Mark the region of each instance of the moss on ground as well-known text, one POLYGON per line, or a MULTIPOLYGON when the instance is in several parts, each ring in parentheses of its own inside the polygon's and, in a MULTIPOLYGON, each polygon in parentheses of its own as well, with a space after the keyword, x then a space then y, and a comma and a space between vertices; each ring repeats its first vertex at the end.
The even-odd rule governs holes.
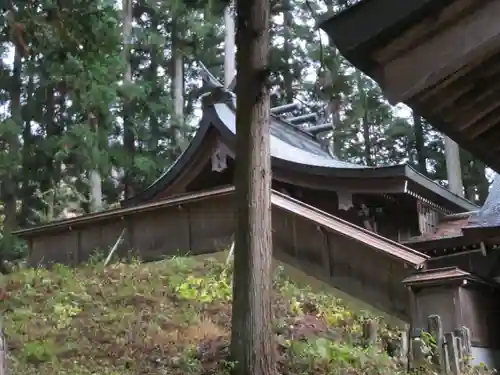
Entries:
MULTIPOLYGON (((114 264, 105 268, 98 264, 83 266, 74 270, 63 266, 55 266, 52 270, 40 269, 26 269, 8 276, 5 280, 5 291, 1 304, 4 316, 4 328, 9 348, 9 372, 19 375, 35 374, 39 375, 68 374, 74 375, 183 374, 228 374, 233 364, 227 359, 231 308, 231 270, 216 259, 174 258, 169 260, 155 263, 114 264)), ((366 318, 374 319, 368 311, 352 312, 342 302, 326 292, 313 290, 295 283, 278 268, 274 278, 274 322, 280 374, 403 374, 404 370, 387 355, 384 343, 365 349, 361 344, 361 325, 366 318)), ((397 335, 397 329, 391 329, 379 318, 380 337, 389 338, 397 335)))

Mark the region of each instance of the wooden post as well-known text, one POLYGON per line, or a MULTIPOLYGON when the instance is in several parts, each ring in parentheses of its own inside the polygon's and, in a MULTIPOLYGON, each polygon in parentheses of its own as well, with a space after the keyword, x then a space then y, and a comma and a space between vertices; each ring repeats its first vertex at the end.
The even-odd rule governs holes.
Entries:
POLYGON ((378 322, 374 319, 371 319, 364 321, 362 326, 363 338, 363 342, 366 347, 370 346, 375 345, 377 340, 378 326, 378 322))
POLYGON ((442 348, 443 357, 444 365, 444 374, 449 374, 451 371, 451 366, 449 356, 449 351, 445 341, 443 341, 442 348))
POLYGON ((455 338, 455 335, 451 332, 444 334, 448 352, 448 356, 450 364, 450 369, 452 374, 455 375, 460 375, 461 373, 460 367, 459 364, 459 357, 457 345, 455 338))
POLYGON ((433 354, 433 362, 440 367, 439 368, 442 373, 446 373, 445 359, 444 346, 443 347, 444 339, 443 332, 442 323, 441 319, 439 315, 430 315, 428 318, 428 331, 434 338, 436 342, 436 347, 433 354))
POLYGON ((3 325, 0 319, 0 375, 7 375, 7 346, 3 330, 3 325))
POLYGON ((463 363, 464 358, 463 353, 463 349, 462 338, 458 336, 455 336, 455 341, 457 349, 457 355, 459 366, 462 372, 464 369, 464 361, 463 363))
POLYGON ((400 359, 402 363, 406 363, 408 360, 409 348, 408 335, 409 337, 408 332, 404 331, 400 333, 400 348, 399 359, 400 359))
POLYGON ((411 366, 412 369, 416 369, 422 367, 425 363, 425 344, 421 338, 419 337, 414 337, 413 339, 412 337, 411 347, 412 351, 411 366))
POLYGON ((469 367, 472 354, 472 350, 471 337, 470 328, 469 330, 466 326, 462 327, 462 334, 464 353, 464 364, 469 367))
POLYGON ((464 333, 461 327, 454 330, 454 333, 457 346, 459 357, 459 363, 462 370, 464 370, 465 365, 465 361, 464 340, 464 333))

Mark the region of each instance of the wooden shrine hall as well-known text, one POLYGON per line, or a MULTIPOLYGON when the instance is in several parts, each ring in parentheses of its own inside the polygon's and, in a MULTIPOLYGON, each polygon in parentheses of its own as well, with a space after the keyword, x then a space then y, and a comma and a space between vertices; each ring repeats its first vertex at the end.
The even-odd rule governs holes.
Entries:
MULTIPOLYGON (((342 161, 331 154, 318 137, 282 115, 283 108, 273 108, 271 122, 271 144, 273 179, 273 225, 275 257, 295 266, 352 296, 405 321, 409 321, 411 313, 407 290, 401 281, 426 265, 428 256, 403 245, 401 241, 432 230, 442 216, 477 209, 472 203, 418 173, 407 165, 368 167, 342 161), (377 266, 377 274, 371 271, 377 266)), ((234 211, 232 203, 235 132, 235 95, 215 83, 202 98, 203 114, 198 130, 191 143, 174 164, 147 189, 131 199, 123 202, 122 208, 58 221, 16 232, 28 241, 30 252, 29 260, 32 265, 59 262, 74 265, 87 260, 96 249, 108 252, 120 237, 121 242, 118 253, 123 257, 133 253, 148 261, 185 253, 198 254, 214 252, 228 248, 232 241, 234 226, 234 211)))
MULTIPOLYGON (((448 0, 362 0, 336 16, 324 18, 319 25, 330 37, 343 56, 377 82, 391 103, 404 102, 437 129, 451 138, 496 171, 500 170, 500 106, 496 96, 500 83, 500 22, 500 1, 448 0)), ((434 229, 403 242, 420 252, 430 256, 426 269, 407 279, 405 283, 413 292, 415 308, 412 323, 423 328, 425 314, 440 314, 448 324, 447 330, 458 325, 465 325, 471 328, 476 360, 496 366, 500 365, 500 325, 497 317, 500 304, 498 279, 500 259, 500 179, 497 175, 482 209, 455 214, 443 215, 434 229)))
MULTIPOLYGON (((403 244, 414 237, 434 232, 443 217, 478 210, 475 205, 425 177, 407 165, 369 167, 343 161, 332 155, 311 129, 300 126, 294 118, 283 117, 284 108, 273 108, 270 126, 273 181, 272 203, 274 256, 354 297, 406 322, 413 322, 428 309, 422 303, 415 305, 407 288, 428 290, 437 283, 443 283, 443 269, 429 269, 428 263, 431 256, 403 244)), ((138 256, 145 260, 157 260, 166 256, 210 253, 229 248, 234 233, 233 172, 235 156, 236 111, 235 95, 214 82, 202 98, 203 114, 196 134, 188 147, 171 167, 149 187, 134 197, 123 202, 121 208, 53 222, 16 232, 29 243, 29 262, 33 265, 50 265, 57 262, 73 265, 86 261, 95 250, 107 251, 117 243, 119 256, 138 256)), ((480 289, 492 287, 464 270, 452 280, 469 280, 468 286, 453 283, 465 295, 476 295, 476 289, 470 291, 469 285, 480 289)))

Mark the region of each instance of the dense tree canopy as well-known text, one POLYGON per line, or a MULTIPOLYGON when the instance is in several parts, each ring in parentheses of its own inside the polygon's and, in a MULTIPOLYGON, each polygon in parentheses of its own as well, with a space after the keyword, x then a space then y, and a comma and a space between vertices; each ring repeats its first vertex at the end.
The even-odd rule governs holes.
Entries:
MULTIPOLYGON (((0 194, 5 231, 67 215, 69 211, 89 211, 89 171, 96 170, 101 178, 104 207, 115 205, 123 197, 126 185, 137 191, 149 184, 174 161, 196 129, 199 110, 200 75, 198 61, 202 61, 222 81, 223 55, 223 21, 220 2, 180 1, 175 2, 134 0, 132 4, 131 40, 124 40, 122 7, 113 0, 73 0, 69 2, 50 0, 8 1, 0 16, 0 106, 0 194), (182 116, 176 110, 173 95, 177 74, 182 74, 182 116), (124 79, 127 68, 131 71, 130 80, 124 79), (131 48, 128 54, 123 53, 124 44, 131 48)), ((338 158, 369 165, 392 164, 408 161, 432 179, 445 183, 446 176, 442 138, 423 120, 408 111, 391 107, 373 82, 348 64, 313 24, 321 12, 338 12, 350 2, 339 0, 285 0, 272 3, 271 48, 272 88, 272 106, 295 100, 303 102, 307 111, 319 111, 336 125, 325 135, 338 158)), ((462 171, 467 196, 474 200, 484 200, 488 187, 484 165, 467 153, 462 151, 462 171)))

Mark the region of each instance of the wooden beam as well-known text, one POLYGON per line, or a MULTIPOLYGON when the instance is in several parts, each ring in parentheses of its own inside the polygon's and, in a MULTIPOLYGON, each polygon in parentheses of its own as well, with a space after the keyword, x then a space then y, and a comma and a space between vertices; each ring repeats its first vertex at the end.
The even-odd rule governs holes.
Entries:
POLYGON ((496 53, 485 63, 475 67, 465 75, 463 70, 460 70, 451 75, 418 96, 418 100, 423 102, 429 100, 434 103, 435 108, 443 108, 449 103, 453 103, 456 95, 461 95, 477 87, 481 88, 478 94, 482 93, 485 82, 490 82, 490 78, 500 72, 500 53, 496 53), (443 97, 447 99, 443 103, 442 101, 443 97))
POLYGON ((459 123, 459 129, 463 131, 470 127, 475 126, 478 122, 489 114, 497 109, 500 105, 500 100, 498 100, 498 93, 500 92, 500 88, 498 87, 494 90, 489 91, 493 94, 484 100, 480 102, 474 107, 465 113, 459 112, 452 116, 453 120, 448 122, 453 123, 456 121, 459 123), (491 96, 497 97, 497 100, 492 100, 491 96))
POLYGON ((377 1, 361 1, 336 15, 333 16, 329 15, 318 22, 318 27, 324 30, 343 54, 349 53, 348 52, 378 36, 384 32, 420 13, 435 5, 436 0, 413 0, 409 1, 393 0, 381 0, 377 1))
POLYGON ((470 11, 472 7, 477 7, 478 0, 457 0, 441 10, 438 16, 432 15, 403 33, 397 38, 392 41, 381 49, 375 52, 374 57, 381 64, 385 64, 418 44, 423 40, 428 38, 448 26, 454 21, 463 17, 465 13, 470 11))
MULTIPOLYGON (((500 120, 500 111, 497 110, 492 112, 484 117, 483 119, 474 124, 469 132, 464 132, 464 134, 467 139, 474 140, 480 144, 483 143, 483 146, 488 146, 488 144, 475 140, 480 136, 489 130, 496 126, 499 127, 500 125, 499 118, 500 120)), ((498 143, 498 138, 494 139, 489 138, 493 142, 491 146, 498 143)))
POLYGON ((484 81, 480 81, 471 89, 455 100, 454 107, 449 109, 453 110, 453 108, 459 108, 463 111, 471 110, 480 103, 486 100, 491 100, 491 95, 497 95, 500 88, 500 76, 494 78, 489 82, 495 82, 495 84, 490 87, 484 81))
POLYGON ((453 73, 471 64, 476 60, 482 60, 500 48, 500 23, 498 19, 500 12, 500 1, 489 1, 479 9, 443 31, 424 43, 405 54, 393 60, 382 67, 381 84, 387 97, 391 103, 406 101, 453 73))
MULTIPOLYGON (((478 84, 475 88, 464 94, 460 98, 455 98, 455 102, 440 111, 440 115, 444 122, 455 123, 459 124, 459 128, 463 130, 468 126, 460 125, 461 124, 466 124, 478 114, 488 109, 496 99, 500 91, 500 81, 496 84, 488 86, 486 83, 478 84)), ((432 101, 429 101, 429 107, 435 112, 432 101)), ((444 95, 443 98, 437 97, 433 100, 440 101, 445 99, 444 95)))

